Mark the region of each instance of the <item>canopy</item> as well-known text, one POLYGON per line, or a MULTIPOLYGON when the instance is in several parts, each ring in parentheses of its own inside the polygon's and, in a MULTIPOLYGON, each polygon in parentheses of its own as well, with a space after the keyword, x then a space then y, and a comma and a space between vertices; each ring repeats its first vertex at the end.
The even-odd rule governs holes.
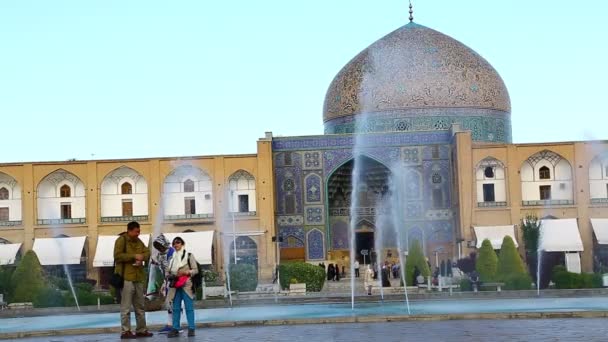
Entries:
POLYGON ((477 242, 476 247, 481 248, 483 240, 487 239, 491 242, 493 249, 497 250, 501 248, 503 240, 505 236, 510 236, 512 239, 516 247, 518 247, 518 243, 515 234, 514 225, 505 225, 503 226, 478 226, 474 227, 475 234, 477 238, 477 242))
POLYGON ((0 244, 0 265, 10 265, 14 264, 16 256, 21 246, 21 243, 18 243, 14 244, 0 244))
MULTIPOLYGON (((99 235, 98 238, 96 250, 94 259, 93 263, 93 267, 110 267, 114 265, 114 245, 119 235, 109 235, 111 236, 99 235)), ((146 246, 148 246, 150 238, 150 234, 140 234, 139 237, 146 246)))
POLYGON ((206 231, 202 232, 173 233, 164 233, 164 234, 168 241, 172 242, 173 239, 178 236, 184 240, 186 250, 192 253, 195 257, 198 263, 204 265, 212 264, 212 248, 214 233, 214 231, 206 231))
POLYGON ((83 249, 86 236, 82 236, 78 237, 45 238, 36 238, 34 242, 33 249, 39 260, 41 265, 52 265, 75 264, 80 264, 83 249))
POLYGON ((608 219, 596 219, 592 218, 591 221, 594 233, 598 242, 598 244, 608 244, 608 219))
POLYGON ((549 252, 567 252, 582 251, 584 250, 576 219, 546 219, 542 221, 541 219, 539 249, 549 252))

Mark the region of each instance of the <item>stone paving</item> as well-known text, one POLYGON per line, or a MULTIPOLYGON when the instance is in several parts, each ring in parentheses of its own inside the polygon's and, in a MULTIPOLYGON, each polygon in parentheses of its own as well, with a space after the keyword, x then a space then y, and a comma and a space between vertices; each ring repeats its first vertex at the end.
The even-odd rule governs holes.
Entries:
MULTIPOLYGON (((228 341, 287 341, 291 342, 362 341, 368 342, 373 341, 387 342, 398 341, 410 341, 425 342, 432 341, 467 342, 490 341, 532 341, 536 342, 553 341, 608 341, 608 322, 604 319, 573 318, 572 319, 483 320, 432 321, 367 323, 317 324, 270 326, 257 326, 198 329, 196 337, 189 338, 184 336, 168 340, 165 335, 159 335, 146 339, 138 339, 138 341, 211 341, 215 342, 228 341)), ((18 341, 49 341, 58 342, 69 341, 82 342, 97 341, 101 342, 120 341, 117 334, 99 334, 95 335, 59 336, 21 339, 18 341)))

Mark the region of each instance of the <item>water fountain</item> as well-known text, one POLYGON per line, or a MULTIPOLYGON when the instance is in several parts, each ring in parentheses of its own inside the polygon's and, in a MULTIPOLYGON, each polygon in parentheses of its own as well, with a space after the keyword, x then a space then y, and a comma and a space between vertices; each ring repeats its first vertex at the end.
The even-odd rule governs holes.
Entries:
POLYGON ((77 309, 79 311, 81 310, 79 304, 78 300, 73 283, 71 278, 71 274, 70 274, 68 265, 64 263, 63 265, 64 271, 66 275, 68 282, 73 298, 74 298, 77 309))
POLYGON ((231 242, 234 246, 233 253, 234 263, 237 264, 236 235, 236 225, 233 211, 230 216, 229 214, 231 209, 230 202, 232 200, 229 186, 226 186, 223 196, 223 202, 221 206, 220 215, 222 215, 221 223, 219 226, 221 232, 223 257, 224 263, 224 271, 230 307, 234 306, 233 305, 232 293, 230 277, 231 261, 230 250, 231 242), (232 239, 227 238, 232 234, 232 239))
MULTIPOLYGON (((66 258, 64 252, 65 248, 58 239, 62 239, 60 237, 54 240, 57 244, 56 250, 59 252, 60 258, 62 262, 62 266, 67 279, 70 290, 75 302, 78 311, 81 311, 79 304, 69 269, 69 265, 64 262, 66 258)), ((57 227, 53 227, 54 230, 61 230, 57 227)), ((64 234, 59 236, 65 236, 64 234)))

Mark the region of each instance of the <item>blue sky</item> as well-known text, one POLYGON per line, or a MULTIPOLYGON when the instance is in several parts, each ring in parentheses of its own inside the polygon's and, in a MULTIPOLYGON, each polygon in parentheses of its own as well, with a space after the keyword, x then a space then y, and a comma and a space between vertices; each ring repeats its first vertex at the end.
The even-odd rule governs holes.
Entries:
MULTIPOLYGON (((323 97, 333 77, 352 57, 379 38, 408 22, 407 0, 370 0, 149 1, 130 0, 80 1, 7 0, 0 3, 0 109, 4 137, 0 162, 128 158, 255 153, 257 140, 268 130, 279 136, 322 134, 323 97)), ((607 57, 608 1, 588 0, 583 5, 570 1, 548 1, 427 0, 414 2, 415 22, 443 32, 473 48, 497 69, 509 89, 512 105, 513 139, 515 143, 608 139, 606 104, 607 57)))

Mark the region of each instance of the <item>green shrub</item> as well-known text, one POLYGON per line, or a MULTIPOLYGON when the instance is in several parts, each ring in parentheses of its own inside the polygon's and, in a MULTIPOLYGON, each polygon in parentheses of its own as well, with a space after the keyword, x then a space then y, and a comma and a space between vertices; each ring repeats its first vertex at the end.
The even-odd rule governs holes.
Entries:
POLYGON ((257 287, 258 282, 257 271, 254 265, 248 264, 236 264, 230 266, 230 283, 232 291, 238 291, 242 292, 249 291, 255 291, 257 287))
POLYGON ((15 269, 14 267, 0 266, 0 293, 4 294, 4 301, 9 303, 11 296, 12 291, 11 282, 11 278, 13 273, 15 269))
POLYGON ((224 284, 223 283, 220 278, 219 273, 213 270, 203 270, 202 273, 206 286, 221 286, 224 284))
POLYGON ((603 281, 602 274, 600 273, 593 273, 592 276, 592 288, 602 288, 603 286, 603 281))
POLYGON ((42 268, 38 259, 34 251, 30 249, 24 256, 12 275, 11 280, 11 287, 13 290, 12 302, 34 302, 35 299, 45 286, 42 272, 42 268))
POLYGON ((580 274, 568 272, 564 266, 558 265, 553 268, 551 280, 555 283, 555 287, 559 289, 574 289, 593 288, 597 288, 602 287, 601 274, 585 273, 580 274))
POLYGON ((408 254, 406 258, 406 279, 407 285, 412 285, 414 280, 413 277, 414 272, 414 268, 417 267, 421 274, 426 278, 431 275, 431 272, 419 242, 415 239, 411 244, 409 248, 408 254))
POLYGON ((282 289, 287 289, 292 279, 296 278, 299 283, 306 283, 306 290, 312 292, 318 292, 322 290, 325 280, 325 271, 318 266, 303 262, 290 262, 279 265, 280 284, 282 289))
POLYGON ((74 284, 75 291, 76 290, 82 290, 80 291, 91 293, 93 290, 93 285, 89 283, 84 282, 82 283, 78 283, 74 284))
POLYGON ((486 238, 482 243, 476 262, 476 270, 479 275, 479 280, 482 282, 493 282, 496 278, 497 267, 498 261, 497 256, 492 247, 491 242, 486 238))
POLYGON ((460 290, 463 291, 472 291, 472 285, 470 280, 466 278, 462 278, 460 281, 460 290))
POLYGON ((102 305, 114 304, 114 297, 108 294, 101 294, 103 295, 99 295, 100 303, 102 305))
POLYGON ((55 288, 59 290, 63 290, 68 291, 70 290, 68 279, 66 278, 52 276, 48 277, 47 276, 47 281, 50 286, 55 288))
POLYGON ((530 276, 526 273, 522 273, 518 274, 513 274, 509 276, 500 279, 505 283, 505 290, 530 290, 531 288, 532 280, 530 276))
POLYGON ((522 274, 526 274, 524 264, 519 254, 511 237, 509 236, 505 236, 502 243, 499 258, 498 256, 497 275, 498 280, 504 280, 522 274))
POLYGON ((50 287, 46 287, 41 289, 34 299, 33 301, 33 305, 38 308, 51 307, 61 307, 65 306, 65 301, 62 292, 55 288, 50 287))

